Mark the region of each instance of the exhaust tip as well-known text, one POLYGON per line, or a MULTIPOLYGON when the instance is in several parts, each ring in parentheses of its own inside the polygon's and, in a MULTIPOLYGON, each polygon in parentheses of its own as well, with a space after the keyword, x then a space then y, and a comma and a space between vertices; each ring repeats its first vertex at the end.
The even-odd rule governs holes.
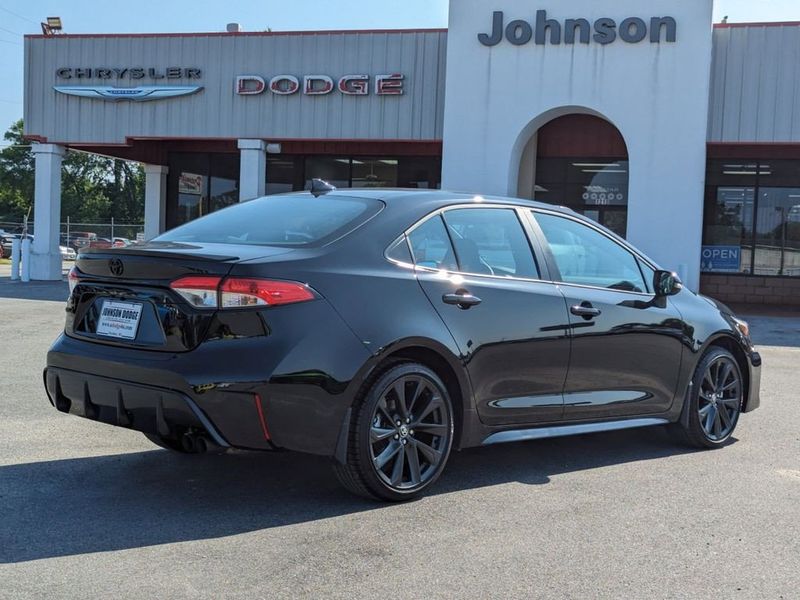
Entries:
POLYGON ((189 434, 186 434, 181 437, 181 446, 183 450, 187 453, 195 453, 197 452, 196 448, 195 437, 189 434))

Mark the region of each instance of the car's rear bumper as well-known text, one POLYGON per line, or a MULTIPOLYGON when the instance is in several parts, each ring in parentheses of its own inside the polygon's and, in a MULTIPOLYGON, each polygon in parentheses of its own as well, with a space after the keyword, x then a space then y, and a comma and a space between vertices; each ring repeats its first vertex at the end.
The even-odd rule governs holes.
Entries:
POLYGON ((264 410, 260 397, 250 394, 231 392, 216 392, 216 411, 201 408, 198 402, 185 393, 164 388, 58 368, 48 367, 44 373, 45 385, 51 404, 62 412, 117 426, 170 438, 187 430, 204 433, 219 446, 264 449, 274 448, 266 436, 261 417, 264 410), (224 400, 224 410, 220 405, 224 400), (226 397, 219 398, 220 393, 226 397))
POLYGON ((62 411, 163 436, 164 422, 174 428, 213 428, 229 446, 253 449, 279 448, 330 456, 336 456, 341 430, 363 377, 361 373, 371 353, 325 302, 308 302, 269 311, 265 318, 268 326, 264 334, 248 336, 224 335, 198 344, 193 350, 182 352, 157 351, 101 343, 96 340, 60 335, 47 354, 46 383, 51 402, 62 411), (133 413, 130 424, 125 420, 126 411, 133 413), (122 407, 117 406, 121 395, 122 407))
POLYGON ((760 392, 761 370, 762 361, 759 353, 752 349, 748 354, 749 378, 749 387, 746 402, 744 406, 743 412, 749 412, 756 409, 760 406, 760 392))

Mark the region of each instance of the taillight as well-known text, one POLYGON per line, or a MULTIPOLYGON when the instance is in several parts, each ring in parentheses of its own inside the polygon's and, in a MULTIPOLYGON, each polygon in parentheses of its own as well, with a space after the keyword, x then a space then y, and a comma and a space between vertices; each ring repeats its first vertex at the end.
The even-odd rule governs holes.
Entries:
POLYGON ((315 295, 306 285, 296 282, 234 277, 223 279, 219 277, 201 276, 188 276, 172 282, 170 286, 192 305, 199 308, 220 308, 224 309, 274 306, 302 302, 315 299, 315 295))
POLYGON ((187 276, 174 281, 169 286, 195 307, 204 308, 218 308, 218 290, 221 279, 220 277, 194 276, 187 276))
POLYGON ((220 289, 221 293, 220 304, 221 308, 230 308, 256 306, 283 305, 311 300, 315 297, 306 285, 294 282, 244 278, 229 278, 224 280, 220 289))
POLYGON ((73 266, 70 270, 68 274, 68 282, 70 294, 74 291, 75 288, 78 284, 80 280, 79 277, 79 272, 76 266, 73 266))

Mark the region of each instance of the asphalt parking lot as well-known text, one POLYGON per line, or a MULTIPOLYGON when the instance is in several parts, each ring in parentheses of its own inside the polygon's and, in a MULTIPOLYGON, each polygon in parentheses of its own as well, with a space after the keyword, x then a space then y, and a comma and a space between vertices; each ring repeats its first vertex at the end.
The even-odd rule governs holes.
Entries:
POLYGON ((717 452, 695 452, 675 445, 660 427, 473 449, 454 455, 434 494, 407 505, 385 505, 353 498, 340 489, 325 459, 291 453, 177 456, 154 447, 139 434, 60 414, 47 401, 40 378, 47 348, 62 326, 66 284, 19 284, 0 279, 0 598, 322 598, 520 597, 627 598, 799 598, 800 586, 800 316, 751 317, 752 328, 765 360, 761 409, 742 418, 733 443, 717 452))

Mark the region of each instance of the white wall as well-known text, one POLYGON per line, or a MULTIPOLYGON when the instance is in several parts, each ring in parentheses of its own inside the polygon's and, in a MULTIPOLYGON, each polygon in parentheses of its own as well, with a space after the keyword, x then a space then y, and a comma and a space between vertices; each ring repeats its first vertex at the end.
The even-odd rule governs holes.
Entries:
POLYGON ((533 4, 525 0, 451 0, 448 39, 444 129, 443 188, 513 196, 517 193, 520 160, 527 142, 540 126, 555 117, 572 112, 586 112, 604 117, 620 130, 628 146, 630 165, 628 239, 665 267, 679 271, 690 288, 698 288, 712 36, 712 0, 652 0, 645 3, 635 0, 542 0, 533 4), (503 10, 506 23, 521 18, 534 25, 537 9, 545 9, 550 19, 586 18, 591 22, 607 16, 619 23, 627 17, 640 17, 649 23, 651 17, 673 16, 677 22, 677 42, 650 43, 649 38, 634 44, 619 39, 606 46, 596 42, 554 45, 513 45, 505 39, 491 48, 479 43, 477 35, 491 30, 493 10, 503 10))

